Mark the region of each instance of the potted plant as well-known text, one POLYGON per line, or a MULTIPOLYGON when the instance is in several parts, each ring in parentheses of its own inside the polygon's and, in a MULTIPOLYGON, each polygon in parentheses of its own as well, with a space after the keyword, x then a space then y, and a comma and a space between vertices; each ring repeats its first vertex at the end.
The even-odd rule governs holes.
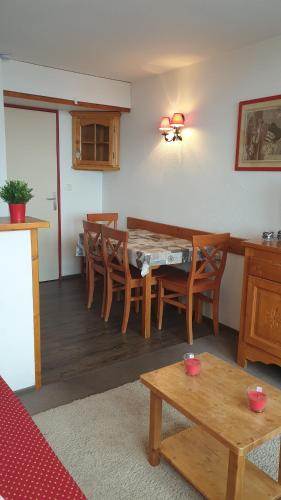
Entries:
POLYGON ((12 223, 19 222, 25 222, 25 217, 26 203, 33 197, 32 193, 32 189, 28 186, 27 182, 19 180, 7 180, 4 186, 0 188, 0 197, 3 201, 9 203, 10 217, 12 223))

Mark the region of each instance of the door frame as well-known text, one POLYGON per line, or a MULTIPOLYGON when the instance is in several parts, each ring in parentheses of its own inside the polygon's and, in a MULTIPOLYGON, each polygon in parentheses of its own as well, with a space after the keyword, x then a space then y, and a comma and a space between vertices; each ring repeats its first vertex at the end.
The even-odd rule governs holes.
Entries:
POLYGON ((35 111, 47 112, 55 114, 56 120, 56 161, 57 183, 57 193, 58 215, 58 259, 59 281, 62 277, 62 262, 61 239, 61 194, 60 171, 60 146, 59 123, 59 110, 54 109, 44 108, 14 104, 4 103, 4 107, 35 111))

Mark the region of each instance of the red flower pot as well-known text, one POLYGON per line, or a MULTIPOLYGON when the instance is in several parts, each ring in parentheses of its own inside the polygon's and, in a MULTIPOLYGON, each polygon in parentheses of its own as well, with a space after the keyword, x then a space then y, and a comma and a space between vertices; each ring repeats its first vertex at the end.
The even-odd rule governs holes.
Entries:
POLYGON ((21 223, 25 222, 25 218, 26 204, 22 203, 24 204, 9 204, 10 217, 11 223, 21 223))

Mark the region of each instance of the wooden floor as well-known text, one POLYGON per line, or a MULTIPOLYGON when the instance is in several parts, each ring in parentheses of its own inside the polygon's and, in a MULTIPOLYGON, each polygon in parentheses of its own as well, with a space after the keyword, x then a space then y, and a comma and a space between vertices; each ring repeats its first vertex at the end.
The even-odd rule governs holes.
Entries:
MULTIPOLYGON (((175 309, 169 306, 165 307, 162 333, 157 331, 155 325, 155 314, 153 310, 152 319, 152 337, 146 341, 140 334, 141 322, 141 312, 137 316, 132 307, 128 328, 126 335, 120 333, 123 308, 123 302, 114 301, 109 322, 105 323, 100 317, 101 305, 101 290, 97 289, 93 307, 89 311, 86 307, 85 280, 79 276, 71 279, 42 283, 40 287, 41 311, 42 376, 43 384, 47 384, 78 377, 91 371, 122 360, 126 360, 185 341, 185 314, 179 315, 175 309)), ((204 322, 200 325, 194 325, 194 335, 195 339, 212 333, 211 324, 204 322)))

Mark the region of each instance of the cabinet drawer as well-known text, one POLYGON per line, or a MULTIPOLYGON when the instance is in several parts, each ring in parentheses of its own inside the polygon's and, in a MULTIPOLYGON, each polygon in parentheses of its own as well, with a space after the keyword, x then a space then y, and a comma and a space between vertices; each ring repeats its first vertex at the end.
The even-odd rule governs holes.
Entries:
POLYGON ((249 258, 249 269, 248 274, 254 276, 255 276, 276 282, 281 283, 281 265, 271 263, 267 261, 253 257, 249 258))
POLYGON ((245 339, 247 343, 252 345, 265 351, 281 358, 281 284, 270 281, 257 277, 249 276, 247 288, 247 299, 245 325, 245 339))

